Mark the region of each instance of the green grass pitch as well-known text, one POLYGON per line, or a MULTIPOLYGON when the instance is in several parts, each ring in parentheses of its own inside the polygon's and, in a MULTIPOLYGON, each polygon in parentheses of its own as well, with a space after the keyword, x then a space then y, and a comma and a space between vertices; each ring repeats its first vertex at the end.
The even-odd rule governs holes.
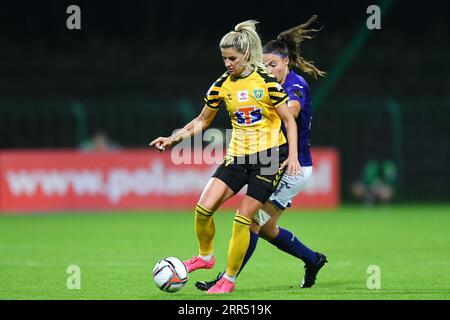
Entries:
POLYGON ((153 283, 151 276, 153 266, 161 257, 172 256, 186 259, 197 253, 197 242, 194 232, 193 214, 182 212, 78 213, 25 215, 0 215, 0 299, 241 299, 264 300, 285 299, 289 300, 320 299, 450 299, 450 205, 419 205, 376 208, 346 206, 330 211, 286 211, 279 224, 291 230, 308 246, 327 254, 329 262, 319 274, 316 284, 312 289, 300 289, 299 284, 303 275, 303 263, 260 239, 254 255, 238 279, 235 292, 227 295, 209 296, 193 287, 196 280, 211 280, 225 265, 233 213, 220 211, 215 214, 216 233, 215 248, 217 263, 213 270, 200 270, 191 274, 188 283, 181 291, 171 294, 160 291, 153 283), (68 290, 66 283, 69 276, 66 269, 71 265, 78 265, 81 270, 81 289, 68 290), (367 268, 372 265, 379 266, 381 273, 381 290, 367 289, 367 268))

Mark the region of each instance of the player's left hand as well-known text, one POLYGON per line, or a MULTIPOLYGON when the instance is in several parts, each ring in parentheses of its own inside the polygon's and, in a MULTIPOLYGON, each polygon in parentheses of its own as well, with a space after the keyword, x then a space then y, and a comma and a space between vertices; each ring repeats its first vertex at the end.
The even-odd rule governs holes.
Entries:
POLYGON ((286 174, 288 175, 295 176, 303 176, 303 171, 297 158, 293 159, 292 160, 289 156, 288 159, 285 160, 280 168, 281 169, 282 169, 287 166, 286 174))

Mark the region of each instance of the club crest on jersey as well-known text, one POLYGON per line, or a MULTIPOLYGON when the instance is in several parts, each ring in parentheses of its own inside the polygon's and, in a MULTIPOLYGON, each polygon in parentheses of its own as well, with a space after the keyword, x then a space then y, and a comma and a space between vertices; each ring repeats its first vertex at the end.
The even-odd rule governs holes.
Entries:
POLYGON ((234 113, 236 117, 238 125, 242 125, 247 126, 252 125, 262 120, 262 114, 261 109, 260 109, 253 106, 249 107, 244 107, 238 108, 236 112, 234 113))
POLYGON ((260 100, 263 96, 264 92, 263 89, 261 89, 257 88, 259 89, 254 89, 253 92, 253 96, 258 100, 260 100))
POLYGON ((301 91, 300 90, 296 90, 293 92, 296 97, 301 98, 302 98, 303 95, 301 91))
POLYGON ((249 97, 248 90, 242 90, 237 92, 238 102, 247 102, 249 101, 249 97))

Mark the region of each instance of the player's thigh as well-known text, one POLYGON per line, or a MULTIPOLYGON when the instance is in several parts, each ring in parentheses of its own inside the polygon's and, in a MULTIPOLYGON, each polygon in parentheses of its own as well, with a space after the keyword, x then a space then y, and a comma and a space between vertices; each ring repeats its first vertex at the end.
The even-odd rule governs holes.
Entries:
POLYGON ((199 200, 199 204, 205 206, 205 208, 216 211, 220 205, 237 193, 238 193, 247 182, 248 178, 244 166, 232 163, 228 164, 224 161, 216 170, 204 190, 199 200))
POLYGON ((208 182, 203 191, 201 195, 198 203, 202 206, 208 209, 215 211, 219 208, 221 204, 230 198, 235 194, 231 188, 224 182, 217 178, 213 177, 208 182))

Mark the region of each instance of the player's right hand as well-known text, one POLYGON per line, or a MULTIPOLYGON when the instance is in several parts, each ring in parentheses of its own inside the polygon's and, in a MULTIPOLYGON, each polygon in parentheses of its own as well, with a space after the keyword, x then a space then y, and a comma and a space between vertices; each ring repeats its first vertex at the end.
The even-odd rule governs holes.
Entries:
POLYGON ((150 147, 154 147, 160 152, 165 151, 166 147, 170 146, 172 143, 172 139, 171 139, 167 137, 158 137, 158 138, 152 141, 149 145, 150 147))

